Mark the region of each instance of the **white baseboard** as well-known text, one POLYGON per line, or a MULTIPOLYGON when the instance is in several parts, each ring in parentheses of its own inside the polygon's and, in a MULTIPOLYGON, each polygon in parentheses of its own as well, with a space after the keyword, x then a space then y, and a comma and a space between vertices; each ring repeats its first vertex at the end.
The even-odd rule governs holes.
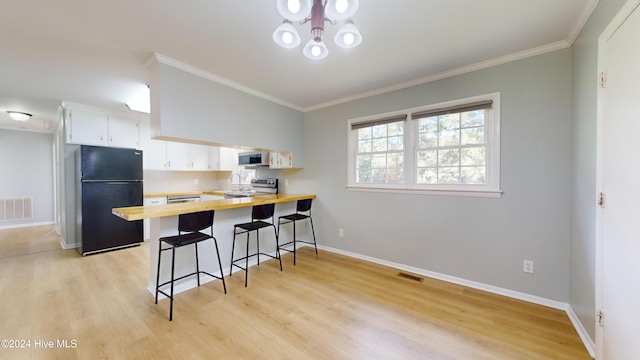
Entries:
POLYGON ((48 225, 52 225, 55 223, 52 221, 47 221, 47 222, 27 223, 4 225, 0 226, 0 230, 9 229, 19 228, 30 227, 48 225))
MULTIPOLYGON (((386 266, 432 278, 456 284, 524 301, 560 310, 565 311, 585 346, 591 357, 595 359, 595 344, 588 334, 586 330, 572 309, 570 304, 516 291, 452 276, 410 266, 389 261, 359 254, 342 250, 321 245, 317 245, 320 249, 386 266)), ((305 244, 303 246, 310 246, 305 244)))

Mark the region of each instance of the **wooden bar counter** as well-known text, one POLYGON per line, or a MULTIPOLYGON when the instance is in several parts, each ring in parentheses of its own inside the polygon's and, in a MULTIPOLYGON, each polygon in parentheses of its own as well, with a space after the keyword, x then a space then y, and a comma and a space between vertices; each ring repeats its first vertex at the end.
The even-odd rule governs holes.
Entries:
MULTIPOLYGON (((218 243, 224 276, 228 276, 230 266, 234 224, 251 221, 251 207, 256 205, 276 203, 276 212, 274 218, 276 225, 278 216, 295 212, 295 205, 297 200, 317 198, 312 194, 262 194, 248 197, 157 205, 114 208, 112 213, 125 221, 132 221, 149 219, 150 241, 149 283, 148 290, 155 295, 155 286, 157 269, 159 238, 165 236, 177 234, 177 219, 180 214, 202 211, 215 210, 213 231, 218 243)), ((198 245, 201 270, 215 274, 219 274, 215 249, 212 241, 206 241, 198 245)), ((195 262, 193 245, 176 249, 176 277, 195 271, 195 262)), ((264 231, 260 236, 260 252, 275 253, 275 239, 272 231, 264 231)), ((160 273, 160 283, 170 278, 170 260, 171 252, 163 252, 160 273)), ((177 293, 197 286, 196 277, 190 277, 176 282, 174 292, 177 293)), ((290 226, 282 226, 280 237, 284 240, 290 239, 292 235, 290 226)), ((236 256, 245 252, 245 241, 239 241, 236 245, 236 256)), ((202 284, 215 279, 205 276, 200 276, 202 284)), ((299 225, 297 231, 299 236, 308 230, 299 225)), ((253 236, 249 251, 254 253, 255 241, 253 236)))

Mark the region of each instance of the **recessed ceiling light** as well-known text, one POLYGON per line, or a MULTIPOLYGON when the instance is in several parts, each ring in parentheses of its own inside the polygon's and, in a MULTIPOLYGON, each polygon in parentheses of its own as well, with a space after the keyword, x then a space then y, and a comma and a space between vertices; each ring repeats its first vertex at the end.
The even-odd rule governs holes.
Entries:
POLYGON ((25 121, 29 120, 32 116, 33 115, 28 113, 16 111, 7 111, 7 114, 13 119, 17 121, 25 121))

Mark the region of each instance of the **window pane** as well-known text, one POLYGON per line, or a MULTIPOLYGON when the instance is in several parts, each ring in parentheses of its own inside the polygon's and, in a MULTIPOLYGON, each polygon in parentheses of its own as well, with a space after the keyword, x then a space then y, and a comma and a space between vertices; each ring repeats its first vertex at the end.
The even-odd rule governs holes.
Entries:
POLYGON ((461 113, 461 123, 463 128, 470 127, 484 126, 484 120, 485 110, 477 110, 473 111, 461 113))
POLYGON ((421 133, 419 136, 419 145, 418 143, 419 148, 424 148, 437 147, 438 133, 436 132, 430 132, 426 133, 421 133))
POLYGON ((402 183, 404 182, 403 169, 389 169, 388 172, 388 183, 393 183, 397 184, 402 183))
POLYGON ((373 169, 371 173, 372 181, 370 182, 375 183, 386 183, 387 181, 387 170, 385 169, 373 169))
POLYGON ((417 179, 417 183, 420 184, 437 184, 437 170, 434 168, 419 168, 418 170, 417 179))
POLYGON ((372 145, 371 140, 362 140, 358 141, 358 152, 361 153, 367 153, 372 151, 372 145))
POLYGON ((450 149, 448 150, 443 150, 439 151, 438 156, 439 166, 458 166, 460 159, 459 153, 460 155, 460 149, 450 149))
POLYGON ((485 184, 485 166, 476 166, 474 167, 462 167, 461 182, 465 184, 485 184))
POLYGON ((396 122, 398 123, 394 123, 388 124, 388 135, 391 136, 398 135, 402 135, 403 133, 403 127, 404 123, 402 122, 396 122))
POLYGON ((458 114, 449 114, 447 115, 443 115, 438 117, 440 126, 439 130, 441 131, 446 130, 459 129, 460 127, 460 115, 458 114))
POLYGON ((374 138, 373 141, 373 146, 372 151, 375 152, 382 152, 387 151, 387 138, 374 138))
POLYGON ((419 119, 419 131, 420 133, 433 132, 437 132, 438 130, 438 117, 433 117, 429 118, 419 119))
POLYGON ((371 170, 362 169, 358 169, 356 172, 356 181, 359 183, 370 183, 371 181, 371 170))
POLYGON ((437 155, 437 151, 433 150, 435 151, 421 151, 417 152, 418 160, 418 167, 435 166, 433 167, 437 166, 437 161, 438 159, 437 155))
POLYGON ((461 165, 485 165, 485 147, 476 147, 472 148, 467 148, 461 149, 461 165))
POLYGON ((455 184, 459 183, 459 167, 439 167, 438 170, 438 183, 443 184, 455 184))
POLYGON ((404 158, 404 154, 402 153, 391 153, 393 154, 388 154, 388 167, 391 168, 402 168, 403 166, 404 158))
POLYGON ((372 136, 372 128, 370 127, 368 128, 364 128, 358 129, 358 139, 370 139, 372 136))
POLYGON ((459 146, 460 144, 460 130, 446 130, 448 131, 444 131, 440 132, 439 144, 437 144, 441 147, 448 146, 459 146))
POLYGON ((403 137, 401 136, 396 136, 392 137, 388 137, 388 150, 392 151, 395 150, 395 151, 404 149, 403 148, 403 137))
POLYGON ((387 124, 383 124, 385 125, 377 125, 372 127, 373 131, 373 137, 375 138, 386 137, 387 135, 387 124))
POLYGON ((366 169, 371 168, 371 155, 358 155, 357 158, 357 168, 360 169, 366 169))
POLYGON ((466 128, 461 130, 461 145, 476 144, 482 144, 485 142, 484 137, 484 127, 475 127, 473 128, 466 128))
POLYGON ((387 160, 386 162, 387 155, 385 154, 376 154, 374 155, 373 156, 372 163, 372 167, 377 169, 381 169, 382 168, 386 169, 387 165, 387 160))

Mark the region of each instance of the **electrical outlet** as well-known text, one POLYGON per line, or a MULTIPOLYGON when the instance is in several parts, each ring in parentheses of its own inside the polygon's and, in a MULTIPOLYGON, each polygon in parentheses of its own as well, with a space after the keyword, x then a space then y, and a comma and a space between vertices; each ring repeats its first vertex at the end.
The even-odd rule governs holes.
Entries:
POLYGON ((339 237, 344 237, 344 229, 339 229, 339 237))
POLYGON ((284 179, 284 185, 287 186, 289 185, 289 183, 288 179, 284 179))
POLYGON ((194 180, 194 184, 198 185, 197 184, 199 183, 199 181, 196 177, 194 180))
POLYGON ((534 262, 530 260, 523 260, 523 272, 533 274, 534 272, 534 262))

